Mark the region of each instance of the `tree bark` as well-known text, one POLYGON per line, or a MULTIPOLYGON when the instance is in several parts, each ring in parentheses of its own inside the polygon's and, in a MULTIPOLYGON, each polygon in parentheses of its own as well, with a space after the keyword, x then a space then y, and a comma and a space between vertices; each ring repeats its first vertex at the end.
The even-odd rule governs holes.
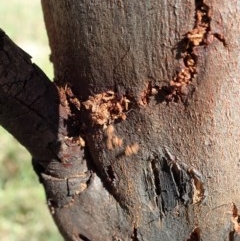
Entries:
MULTIPOLYGON (((13 114, 8 114, 9 107, 21 102, 10 93, 5 82, 14 82, 13 77, 7 78, 1 73, 1 93, 11 101, 1 113, 0 122, 27 147, 33 156, 34 164, 46 191, 49 207, 58 227, 66 240, 134 240, 193 241, 197 240, 210 241, 228 241, 239 240, 240 227, 238 209, 240 205, 239 188, 240 178, 238 171, 240 167, 239 158, 239 102, 238 75, 240 67, 240 41, 238 37, 240 21, 238 17, 240 7, 237 1, 191 0, 158 1, 84 0, 76 2, 57 0, 41 0, 49 38, 55 72, 55 85, 46 80, 45 76, 37 74, 35 82, 41 91, 47 85, 49 90, 41 92, 40 105, 30 109, 29 100, 24 97, 23 102, 27 104, 29 120, 40 118, 39 122, 44 126, 42 135, 34 126, 26 126, 26 117, 16 125, 7 126, 7 119, 15 118, 13 114), (26 133, 36 133, 38 146, 33 145, 32 137, 24 138, 26 133), (25 126, 21 134, 20 126, 25 126), (36 118, 34 113, 41 113, 36 118)), ((20 85, 15 88, 21 91, 21 95, 34 98, 31 86, 28 90, 20 85)), ((31 73, 39 73, 26 57, 31 73)), ((10 59, 4 46, 1 59, 10 59)), ((21 68, 16 59, 16 65, 10 64, 13 68, 28 69, 24 64, 21 68)), ((30 79, 31 75, 27 74, 23 79, 30 79)), ((2 34, 1 39, 7 38, 2 34)))

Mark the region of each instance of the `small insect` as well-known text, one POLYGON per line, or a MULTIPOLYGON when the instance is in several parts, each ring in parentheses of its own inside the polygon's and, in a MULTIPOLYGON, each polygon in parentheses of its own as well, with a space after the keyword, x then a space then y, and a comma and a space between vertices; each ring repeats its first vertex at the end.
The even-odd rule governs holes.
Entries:
POLYGON ((138 143, 134 143, 133 145, 128 145, 125 150, 125 154, 126 156, 130 156, 137 153, 139 151, 140 147, 138 143))

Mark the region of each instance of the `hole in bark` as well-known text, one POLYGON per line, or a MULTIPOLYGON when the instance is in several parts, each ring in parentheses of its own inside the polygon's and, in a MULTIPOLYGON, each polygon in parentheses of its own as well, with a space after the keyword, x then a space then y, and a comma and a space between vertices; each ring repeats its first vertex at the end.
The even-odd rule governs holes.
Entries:
POLYGON ((238 210, 238 209, 235 203, 232 203, 232 215, 231 220, 234 226, 233 229, 234 229, 233 232, 233 236, 236 232, 239 236, 240 234, 240 216, 238 210))
POLYGON ((186 240, 189 241, 200 241, 200 229, 201 228, 198 227, 194 228, 194 229, 191 234, 189 239, 186 240))
POLYGON ((88 113, 89 117, 89 121, 97 125, 106 125, 115 121, 121 121, 126 119, 126 114, 129 109, 129 105, 130 101, 126 95, 122 96, 119 100, 119 96, 114 91, 110 90, 108 91, 97 94, 93 96, 89 96, 88 100, 82 102, 82 105, 85 110, 88 113))
POLYGON ((231 231, 230 233, 229 231, 228 241, 234 241, 234 237, 235 231, 231 231))
POLYGON ((169 85, 163 87, 168 93, 165 98, 165 101, 169 102, 173 101, 176 102, 181 101, 187 105, 189 97, 194 93, 195 89, 193 85, 193 81, 197 73, 198 54, 195 47, 201 46, 205 46, 211 43, 214 37, 222 41, 225 46, 226 44, 225 40, 223 36, 218 34, 214 34, 214 35, 210 33, 211 13, 210 8, 201 0, 195 0, 195 23, 193 29, 186 33, 184 38, 177 44, 176 49, 176 59, 182 59, 184 66, 178 69, 174 77, 169 81, 169 85))
POLYGON ((50 197, 47 201, 48 206, 56 208, 59 207, 58 203, 56 203, 58 202, 52 199, 50 197))
POLYGON ((158 197, 161 193, 160 183, 159 174, 159 170, 156 165, 156 160, 152 160, 151 163, 151 167, 153 171, 154 176, 155 188, 155 192, 158 197))
POLYGON ((157 156, 155 159, 151 161, 151 167, 153 172, 155 188, 156 198, 156 204, 158 207, 160 212, 160 216, 163 217, 163 216, 167 211, 171 211, 177 204, 177 201, 178 197, 176 192, 176 188, 171 175, 169 166, 166 159, 164 158, 163 157, 161 161, 157 156))
POLYGON ((79 238, 83 241, 92 241, 84 235, 83 234, 79 234, 79 238))
POLYGON ((177 206, 178 201, 180 197, 179 196, 178 187, 176 184, 172 171, 167 159, 164 157, 161 159, 159 176, 161 193, 161 200, 163 209, 162 209, 164 213, 168 211, 170 211, 177 206))
POLYGON ((137 232, 137 228, 134 228, 133 230, 133 234, 131 238, 133 241, 139 241, 138 237, 136 236, 138 236, 137 232))
MULTIPOLYGON (((148 105, 150 101, 150 97, 153 93, 154 89, 152 86, 152 84, 150 80, 147 84, 145 89, 141 92, 139 97, 138 104, 140 106, 146 106, 148 105)), ((157 89, 156 90, 157 92, 157 89)))
POLYGON ((109 165, 108 167, 107 165, 106 173, 107 171, 108 178, 111 184, 114 185, 115 185, 115 182, 116 178, 115 174, 111 165, 109 165))
POLYGON ((92 180, 92 173, 89 178, 86 182, 87 187, 89 187, 90 184, 92 180))

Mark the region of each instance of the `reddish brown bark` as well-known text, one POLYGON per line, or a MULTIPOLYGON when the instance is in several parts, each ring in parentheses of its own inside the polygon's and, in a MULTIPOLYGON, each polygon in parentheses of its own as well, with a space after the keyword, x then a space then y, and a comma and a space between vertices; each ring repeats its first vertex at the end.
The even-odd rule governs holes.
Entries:
MULTIPOLYGON (((215 240, 230 241, 239 239, 239 218, 238 209, 240 205, 239 190, 240 177, 237 173, 239 169, 239 95, 238 84, 240 41, 238 35, 240 22, 238 18, 239 7, 235 1, 175 1, 170 3, 162 1, 81 1, 77 2, 49 0, 42 0, 42 4, 54 63, 56 88, 48 82, 53 94, 47 94, 42 103, 49 102, 58 93, 58 101, 48 106, 55 106, 55 119, 48 109, 43 111, 43 115, 53 119, 58 129, 46 138, 35 152, 45 152, 50 145, 55 157, 50 156, 43 162, 40 154, 35 155, 30 143, 22 141, 34 156, 34 163, 46 190, 48 203, 58 227, 66 240, 164 240, 191 241, 196 240, 217 241, 215 240)), ((24 88, 19 87, 24 94, 24 88)), ((11 132, 15 135, 15 129, 11 132)))
MULTIPOLYGON (((226 214, 232 202, 239 203, 238 187, 239 179, 238 175, 232 175, 232 168, 238 169, 238 153, 239 113, 236 108, 239 104, 239 92, 236 88, 239 82, 237 78, 239 66, 239 41, 237 37, 239 25, 237 17, 236 3, 225 1, 220 3, 216 1, 176 1, 169 3, 158 1, 82 1, 75 5, 59 1, 42 1, 53 57, 57 83, 70 82, 75 93, 79 99, 85 101, 89 95, 93 95, 111 90, 117 95, 130 100, 126 121, 114 122, 115 136, 124 141, 123 147, 107 150, 109 137, 106 138, 102 127, 97 126, 93 130, 90 124, 86 137, 87 145, 93 158, 102 181, 127 215, 130 229, 134 230, 133 235, 135 240, 180 240, 193 239, 196 229, 200 240, 227 240, 232 227, 231 218, 226 214), (178 167, 187 182, 193 182, 200 193, 200 203, 191 204, 195 192, 189 192, 189 205, 179 182, 176 187, 180 193, 176 194, 171 186, 171 168, 173 168, 173 179, 177 182, 178 167), (129 157, 122 154, 126 146, 138 143, 140 148, 138 153, 129 157), (170 167, 164 166, 164 160, 169 161, 165 148, 176 156, 178 165, 170 167), (193 176, 189 169, 193 168, 202 174, 202 181, 193 176), (205 207, 201 202, 209 192, 205 207), (157 94, 150 97, 152 88, 157 94), (188 165, 188 171, 184 172, 184 164, 188 165), (223 217, 220 222, 219 215, 223 217)), ((97 117, 105 118, 90 108, 91 112, 90 117, 95 121, 97 117)), ((92 240, 100 240, 97 235, 92 240)), ((130 239, 125 235, 124 240, 130 239)))

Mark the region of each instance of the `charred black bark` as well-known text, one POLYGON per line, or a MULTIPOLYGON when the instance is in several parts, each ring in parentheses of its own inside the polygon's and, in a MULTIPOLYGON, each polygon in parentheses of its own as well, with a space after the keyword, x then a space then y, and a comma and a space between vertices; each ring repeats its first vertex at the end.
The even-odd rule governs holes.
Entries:
POLYGON ((0 36, 0 59, 1 63, 0 70, 0 102, 1 106, 0 113, 0 122, 2 126, 17 138, 19 142, 27 148, 32 155, 40 159, 45 160, 53 158, 54 156, 50 148, 50 143, 56 141, 59 130, 59 98, 57 89, 55 85, 49 81, 45 74, 34 64, 31 61, 31 57, 12 42, 1 29, 0 36))

